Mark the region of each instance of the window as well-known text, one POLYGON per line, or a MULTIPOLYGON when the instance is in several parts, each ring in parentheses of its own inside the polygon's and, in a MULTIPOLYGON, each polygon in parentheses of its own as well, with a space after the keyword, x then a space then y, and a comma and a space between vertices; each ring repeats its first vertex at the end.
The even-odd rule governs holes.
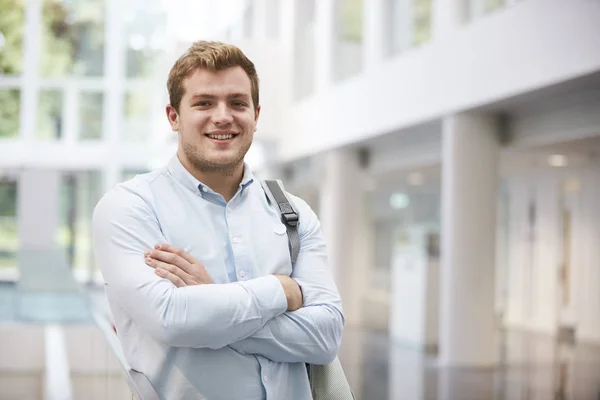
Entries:
POLYGON ((432 0, 388 0, 387 20, 385 25, 389 30, 389 35, 385 35, 390 39, 387 45, 388 54, 392 55, 403 52, 412 47, 428 42, 431 38, 432 10, 432 0))
POLYGON ((62 115, 63 93, 59 90, 41 90, 39 96, 37 123, 36 138, 40 140, 49 141, 60 139, 62 135, 62 130, 63 122, 62 115))
POLYGON ((166 45, 165 40, 165 14, 161 7, 163 6, 155 1, 142 2, 136 1, 129 1, 122 4, 127 7, 125 19, 126 72, 127 78, 146 78, 151 77, 158 72, 161 65, 160 61, 164 59, 166 45))
POLYGON ((123 137, 125 141, 132 142, 142 142, 149 137, 151 127, 150 116, 150 103, 151 97, 146 94, 141 92, 137 93, 130 92, 125 95, 124 104, 124 121, 123 137))
POLYGON ((91 222, 94 207, 100 198, 102 173, 98 171, 79 171, 66 174, 62 177, 59 194, 59 224, 57 232, 57 245, 64 250, 70 264, 76 269, 83 269, 91 271, 93 264, 93 258, 91 240, 91 222))
POLYGON ((2 0, 0 3, 0 75, 19 75, 22 73, 23 53, 23 34, 25 23, 25 0, 2 0))
POLYGON ((315 78, 315 28, 315 0, 305 0, 300 3, 295 17, 296 19, 294 41, 294 74, 295 78, 293 84, 294 99, 299 100, 308 96, 314 92, 316 83, 315 78))
POLYGON ((0 89, 0 138, 15 137, 19 135, 19 123, 20 101, 20 92, 16 89, 0 89))
POLYGON ((470 0, 469 7, 470 5, 470 20, 474 20, 486 14, 488 14, 498 10, 502 8, 507 4, 507 0, 470 0))
POLYGON ((73 75, 77 76, 96 77, 102 76, 104 71, 104 36, 105 0, 43 0, 40 66, 40 75, 46 77, 60 77, 73 75))
POLYGON ((357 74, 361 71, 362 67, 363 18, 363 0, 336 0, 336 35, 334 65, 334 79, 339 81, 357 74))
POLYGON ((102 139, 103 113, 103 97, 104 99, 103 93, 95 92, 84 92, 80 94, 79 108, 79 120, 80 126, 79 135, 80 139, 102 139))
POLYGON ((17 219, 17 183, 13 181, 8 181, 0 179, 0 268, 17 268, 17 255, 19 243, 17 219))
POLYGON ((412 15, 412 24, 413 28, 411 38, 412 36, 411 45, 419 45, 429 41, 431 37, 431 28, 432 0, 413 0, 412 15))

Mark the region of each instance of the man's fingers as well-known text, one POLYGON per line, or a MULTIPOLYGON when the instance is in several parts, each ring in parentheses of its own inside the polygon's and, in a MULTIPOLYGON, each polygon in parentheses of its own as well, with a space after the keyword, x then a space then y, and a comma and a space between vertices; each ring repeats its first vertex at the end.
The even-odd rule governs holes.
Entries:
POLYGON ((176 287, 182 287, 187 286, 185 282, 178 276, 164 269, 160 268, 156 268, 155 273, 159 276, 163 278, 167 279, 173 283, 176 287))
POLYGON ((146 263, 157 270, 163 270, 174 276, 178 277, 183 282, 187 284, 190 276, 183 270, 177 266, 149 257, 146 257, 146 263))
POLYGON ((155 244, 155 249, 160 250, 178 255, 180 257, 191 264, 194 264, 199 262, 190 255, 181 249, 176 247, 169 244, 165 244, 161 243, 156 245, 155 244))
POLYGON ((154 259, 177 267, 188 273, 192 272, 190 270, 191 264, 186 260, 179 255, 174 253, 162 250, 155 249, 147 252, 146 256, 154 259))

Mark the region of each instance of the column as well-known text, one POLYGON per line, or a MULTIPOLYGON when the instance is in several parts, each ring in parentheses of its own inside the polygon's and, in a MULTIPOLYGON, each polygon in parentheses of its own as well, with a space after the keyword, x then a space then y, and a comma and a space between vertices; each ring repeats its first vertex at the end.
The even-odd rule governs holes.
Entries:
MULTIPOLYGON (((103 133, 103 142, 108 144, 109 150, 107 156, 112 157, 116 146, 122 141, 123 129, 122 118, 124 99, 123 89, 125 86, 125 69, 126 59, 125 46, 126 38, 123 23, 122 6, 118 0, 106 0, 107 14, 105 29, 105 42, 106 46, 104 51, 105 61, 105 78, 106 88, 104 94, 103 133)), ((109 158, 109 162, 115 161, 109 158)))
POLYGON ((320 185, 320 200, 319 214, 328 248, 329 262, 342 297, 346 321, 347 325, 360 325, 362 321, 362 303, 365 291, 368 287, 369 278, 368 273, 373 263, 372 249, 373 235, 373 228, 369 217, 367 201, 363 183, 365 173, 360 166, 358 155, 353 149, 345 149, 331 151, 323 155, 321 169, 324 175, 320 185))
POLYGON ((37 121, 39 74, 40 44, 42 20, 42 0, 32 0, 24 3, 26 5, 24 33, 23 38, 23 62, 22 83, 20 96, 20 139, 27 141, 34 141, 36 134, 36 125, 37 121))
POLYGON ((469 13, 469 4, 470 0, 435 0, 432 5, 432 35, 434 40, 439 40, 452 33, 468 21, 469 13))
POLYGON ((443 123, 442 148, 442 181, 441 284, 440 359, 442 364, 481 367, 494 365, 496 356, 494 301, 496 209, 498 178, 498 144, 495 121, 490 116, 462 114, 446 117, 443 123))
POLYGON ((381 65, 384 58, 384 51, 385 37, 384 33, 388 27, 388 25, 385 20, 385 11, 384 7, 387 0, 369 0, 363 2, 364 23, 363 28, 364 41, 363 46, 364 67, 367 73, 381 65))
POLYGON ((53 250, 57 248, 55 240, 57 230, 59 223, 59 192, 61 173, 55 170, 43 169, 24 169, 19 176, 17 208, 20 252, 53 250))

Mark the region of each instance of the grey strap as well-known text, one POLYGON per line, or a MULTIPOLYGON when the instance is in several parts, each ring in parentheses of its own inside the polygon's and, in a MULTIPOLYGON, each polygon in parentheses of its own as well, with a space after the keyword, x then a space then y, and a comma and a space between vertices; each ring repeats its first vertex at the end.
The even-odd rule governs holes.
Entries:
POLYGON ((260 181, 269 201, 276 204, 280 213, 282 223, 286 226, 290 255, 292 263, 296 262, 300 249, 300 238, 298 232, 299 214, 293 204, 287 196, 283 188, 283 184, 278 180, 264 180, 266 181, 260 181))

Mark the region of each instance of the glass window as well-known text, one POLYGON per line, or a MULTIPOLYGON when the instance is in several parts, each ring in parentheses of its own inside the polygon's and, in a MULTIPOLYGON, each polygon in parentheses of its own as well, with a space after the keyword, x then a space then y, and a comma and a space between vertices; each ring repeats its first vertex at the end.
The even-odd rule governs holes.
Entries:
POLYGON ((13 181, 0 180, 0 268, 17 268, 17 254, 19 244, 17 218, 17 183, 13 181))
POLYGON ((504 7, 506 4, 506 0, 470 0, 470 19, 473 20, 479 17, 497 10, 504 7))
POLYGON ((160 65, 160 61, 164 59, 166 45, 165 40, 165 14, 161 7, 163 6, 154 2, 148 2, 130 1, 126 3, 128 8, 125 19, 126 45, 126 76, 129 78, 145 78, 150 77, 159 71, 160 65))
POLYGON ((363 0, 340 0, 339 7, 339 39, 344 42, 348 42, 361 43, 363 36, 363 0))
POLYGON ((337 0, 336 5, 337 14, 336 25, 337 36, 334 63, 334 80, 341 80, 357 74, 361 71, 362 67, 363 16, 363 0, 337 0))
POLYGON ((483 0, 483 13, 489 13, 501 8, 505 5, 506 0, 483 0))
POLYGON ((25 0, 2 0, 0 3, 0 75, 18 75, 22 73, 23 51, 23 34, 25 22, 25 0))
POLYGON ((82 139, 102 139, 104 98, 103 93, 95 92, 84 92, 80 94, 79 109, 79 120, 80 128, 79 137, 82 139))
POLYGON ((91 242, 91 222, 94 207, 100 198, 102 173, 98 171, 79 171, 66 174, 62 177, 60 188, 59 226, 57 233, 57 244, 64 250, 71 265, 76 269, 84 269, 91 271, 94 266, 91 242))
POLYGON ((145 93, 126 93, 124 101, 124 124, 123 137, 124 141, 133 142, 141 142, 145 140, 149 137, 151 127, 150 114, 150 102, 151 98, 145 93))
POLYGON ((42 90, 39 95, 39 99, 37 121, 38 124, 36 134, 37 139, 50 141, 60 139, 62 135, 62 128, 63 124, 62 113, 63 92, 59 90, 42 90))
POLYGON ((412 45, 419 45, 429 41, 431 37, 431 28, 432 0, 413 0, 412 15, 412 45))
POLYGON ((294 98, 298 100, 310 95, 314 92, 316 83, 315 78, 315 53, 316 49, 315 44, 315 19, 316 9, 315 0, 304 0, 296 13, 296 31, 294 37, 295 42, 294 49, 294 73, 295 77, 294 82, 294 98))
POLYGON ((431 39, 432 9, 432 0, 388 0, 387 26, 389 30, 388 54, 393 55, 404 51, 410 48, 427 42, 431 39))
POLYGON ((139 169, 140 170, 134 169, 124 169, 121 174, 121 181, 123 182, 134 178, 138 175, 147 173, 150 171, 139 169))
POLYGON ((43 5, 40 65, 40 74, 45 77, 59 77, 72 75, 81 76, 102 76, 104 69, 104 38, 105 0, 44 0, 43 5))
POLYGON ((0 138, 9 137, 15 137, 19 135, 20 91, 16 89, 0 89, 0 138))

